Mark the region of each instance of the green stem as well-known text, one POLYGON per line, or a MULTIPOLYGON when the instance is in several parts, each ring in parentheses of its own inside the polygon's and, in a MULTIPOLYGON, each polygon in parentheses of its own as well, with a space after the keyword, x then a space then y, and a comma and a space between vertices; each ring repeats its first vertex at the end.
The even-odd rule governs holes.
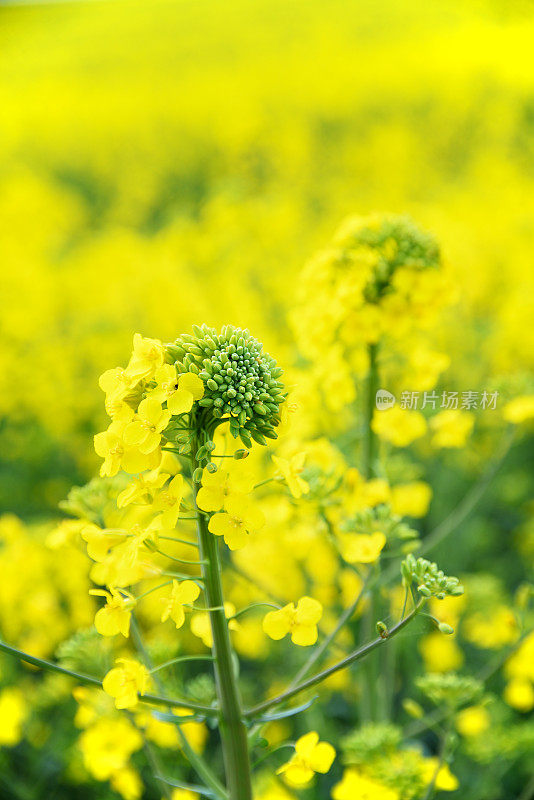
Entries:
MULTIPOLYGON (((96 686, 102 689, 102 681, 97 678, 65 668, 58 664, 31 655, 0 641, 0 651, 4 652, 34 666, 71 677, 83 684, 96 686)), ((204 706, 187 700, 177 700, 152 694, 145 694, 140 697, 140 701, 156 705, 164 705, 179 708, 184 708, 199 712, 213 717, 215 712, 213 707, 204 706)))
MULTIPOLYGON (((197 518, 197 524, 205 592, 207 605, 212 608, 209 612, 213 642, 212 649, 217 692, 220 710, 219 721, 226 775, 228 793, 230 800, 252 800, 251 774, 247 732, 244 722, 240 693, 235 673, 235 657, 229 635, 228 622, 225 615, 218 544, 216 538, 208 529, 208 518, 199 510, 197 518)), ((199 484, 194 485, 195 497, 200 488, 199 484)), ((198 442, 193 448, 193 452, 197 452, 199 448, 198 442)), ((198 465, 193 464, 193 473, 198 465)))
POLYGON ((365 399, 364 420, 364 438, 362 458, 362 472, 364 477, 368 480, 376 475, 376 468, 377 442, 376 437, 372 428, 372 421, 375 409, 375 401, 378 382, 378 367, 377 363, 378 343, 368 344, 369 371, 368 374, 365 399))
POLYGON ((410 613, 390 629, 387 639, 377 638, 335 664, 318 673, 295 687, 290 688, 273 698, 263 702, 244 712, 245 718, 254 718, 276 705, 285 702, 300 693, 318 684, 336 672, 349 666, 365 657, 397 634, 408 624, 413 620, 426 600, 422 599, 410 613))
POLYGON ((151 668, 150 672, 153 673, 178 663, 193 661, 213 661, 212 656, 204 655, 192 655, 188 656, 181 656, 171 659, 156 666, 151 668))
MULTIPOLYGON (((223 787, 201 756, 191 746, 187 737, 179 725, 177 725, 176 729, 180 742, 181 747, 184 755, 198 775, 213 792, 215 797, 219 800, 228 800, 223 787)), ((137 624, 136 620, 132 617, 131 629, 134 642, 138 651, 142 657, 146 667, 150 670, 154 668, 149 654, 144 643, 141 633, 137 624)), ((153 675, 153 678, 156 685, 161 690, 162 685, 158 676, 153 675)), ((157 776, 159 780, 165 780, 159 769, 157 776)))
POLYGON ((438 754, 438 758, 436 766, 424 796, 422 800, 431 800, 435 793, 436 789, 436 784, 439 773, 444 763, 447 752, 448 742, 452 727, 452 720, 450 720, 447 728, 443 734, 438 754))
MULTIPOLYGON (((364 420, 364 435, 362 459, 362 472, 365 479, 369 480, 377 475, 377 439, 372 427, 372 422, 376 405, 376 394, 379 380, 377 359, 379 343, 368 344, 368 354, 369 366, 365 397, 364 420)), ((376 720, 378 711, 381 675, 378 663, 378 654, 374 654, 366 664, 364 670, 365 689, 362 696, 361 707, 362 718, 366 720, 376 720)), ((368 607, 363 620, 362 629, 365 636, 369 636, 375 621, 378 617, 377 608, 379 601, 378 593, 375 587, 370 590, 368 607)))

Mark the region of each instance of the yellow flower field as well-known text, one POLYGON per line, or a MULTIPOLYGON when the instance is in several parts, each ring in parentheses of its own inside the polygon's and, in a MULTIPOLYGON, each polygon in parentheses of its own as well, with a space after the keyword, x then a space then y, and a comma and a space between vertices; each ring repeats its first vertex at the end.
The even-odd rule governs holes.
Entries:
POLYGON ((67 0, 0 3, 0 568, 0 797, 9 800, 161 800, 431 800, 531 800, 534 796, 534 691, 532 457, 534 405, 534 123, 533 8, 524 2, 281 0, 67 0))

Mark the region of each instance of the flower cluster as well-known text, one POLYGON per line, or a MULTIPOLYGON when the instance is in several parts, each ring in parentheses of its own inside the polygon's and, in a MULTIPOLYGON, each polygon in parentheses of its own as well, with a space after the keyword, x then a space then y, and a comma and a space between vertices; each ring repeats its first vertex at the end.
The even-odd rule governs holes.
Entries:
POLYGON ((231 434, 236 438, 240 437, 246 447, 252 447, 252 440, 266 445, 266 439, 276 439, 275 427, 280 423, 280 407, 286 398, 283 386, 279 379, 283 372, 272 357, 263 352, 263 346, 248 331, 228 325, 219 333, 214 329, 203 325, 194 327, 194 334, 182 334, 173 344, 166 346, 166 353, 173 359, 177 371, 180 375, 191 373, 200 377, 205 387, 200 406, 206 410, 203 425, 208 431, 214 426, 210 419, 217 422, 226 417, 229 421, 231 434))

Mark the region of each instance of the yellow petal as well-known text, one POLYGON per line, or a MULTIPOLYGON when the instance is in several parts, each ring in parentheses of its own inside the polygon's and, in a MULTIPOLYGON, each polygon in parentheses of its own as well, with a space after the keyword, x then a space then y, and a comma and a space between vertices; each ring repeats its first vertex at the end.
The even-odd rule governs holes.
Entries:
POLYGON ((275 640, 281 640, 289 632, 290 626, 286 615, 285 615, 282 610, 269 612, 264 618, 262 623, 263 631, 271 638, 275 640))
POLYGON ((336 756, 336 752, 333 746, 326 742, 319 742, 313 750, 310 761, 310 765, 315 772, 325 773, 328 772, 336 756))
POLYGON ((301 758, 306 760, 310 759, 316 746, 319 741, 319 736, 317 732, 311 731, 298 739, 295 745, 295 751, 301 758))
POLYGON ((184 604, 193 603, 198 597, 200 593, 200 588, 194 581, 188 580, 184 580, 179 585, 179 589, 177 593, 180 601, 184 604))
POLYGON ((310 625, 296 624, 293 628, 291 637, 294 644, 301 646, 308 646, 312 645, 317 641, 318 635, 317 627, 314 625, 310 625))
POLYGON ((303 596, 298 602, 297 607, 296 619, 297 623, 305 625, 315 625, 321 618, 323 612, 323 608, 320 602, 307 596, 303 596))
POLYGON ((185 390, 190 393, 195 401, 196 401, 202 398, 204 394, 204 383, 198 375, 188 372, 180 376, 178 383, 179 390, 185 390))
POLYGON ((181 389, 176 390, 167 401, 167 407, 171 414, 177 415, 189 412, 191 410, 193 403, 193 396, 191 392, 181 389))

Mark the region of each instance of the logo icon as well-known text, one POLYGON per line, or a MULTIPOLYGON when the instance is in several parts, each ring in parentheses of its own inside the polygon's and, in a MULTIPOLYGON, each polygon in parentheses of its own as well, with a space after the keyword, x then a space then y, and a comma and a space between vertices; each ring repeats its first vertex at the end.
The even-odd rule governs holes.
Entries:
POLYGON ((394 406, 396 399, 394 395, 388 391, 384 389, 380 389, 376 392, 376 396, 375 400, 376 404, 376 408, 381 411, 388 409, 394 406))

